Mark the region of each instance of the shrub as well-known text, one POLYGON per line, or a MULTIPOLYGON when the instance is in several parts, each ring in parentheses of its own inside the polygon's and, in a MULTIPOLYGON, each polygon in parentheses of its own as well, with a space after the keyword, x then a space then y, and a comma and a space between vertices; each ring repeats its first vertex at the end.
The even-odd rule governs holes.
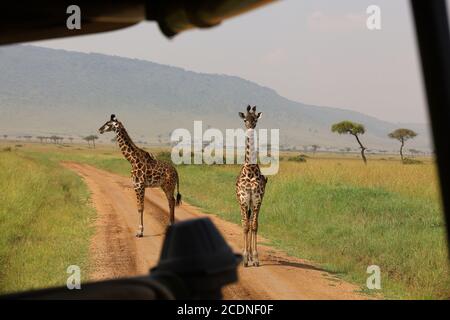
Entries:
POLYGON ((288 158, 288 161, 302 162, 306 162, 307 161, 305 156, 301 154, 300 155, 294 156, 288 158))
POLYGON ((423 162, 419 160, 409 158, 404 158, 403 163, 404 164, 422 164, 423 162))
POLYGON ((305 154, 301 154, 298 156, 305 158, 309 158, 309 156, 305 154))

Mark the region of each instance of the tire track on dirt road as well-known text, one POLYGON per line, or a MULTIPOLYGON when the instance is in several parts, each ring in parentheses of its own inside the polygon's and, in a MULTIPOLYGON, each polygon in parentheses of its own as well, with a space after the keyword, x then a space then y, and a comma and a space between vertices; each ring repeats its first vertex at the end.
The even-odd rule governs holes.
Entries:
MULTIPOLYGON (((134 192, 129 178, 98 169, 89 165, 72 162, 62 162, 63 166, 72 170, 82 177, 92 193, 92 200, 97 212, 97 218, 95 224, 96 231, 91 242, 90 249, 91 264, 93 268, 91 280, 107 279, 148 274, 148 270, 157 263, 168 220, 168 206, 164 193, 158 189, 147 189, 145 201, 144 238, 135 238, 138 222, 138 217, 134 192)), ((343 281, 315 266, 310 262, 289 256, 282 251, 263 244, 265 240, 259 236, 259 245, 260 267, 238 267, 239 282, 228 286, 223 291, 225 299, 365 299, 370 298, 358 292, 358 287, 343 281)), ((241 227, 210 214, 205 214, 189 204, 184 203, 176 209, 176 221, 208 216, 236 252, 241 251, 242 235, 241 227)))

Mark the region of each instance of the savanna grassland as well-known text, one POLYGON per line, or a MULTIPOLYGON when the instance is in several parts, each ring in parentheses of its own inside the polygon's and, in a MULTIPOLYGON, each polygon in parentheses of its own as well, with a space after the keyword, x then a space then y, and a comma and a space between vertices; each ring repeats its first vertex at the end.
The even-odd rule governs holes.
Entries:
MULTIPOLYGON (((308 155, 305 162, 281 161, 279 173, 269 179, 259 221, 259 232, 274 245, 297 257, 313 260, 325 269, 359 285, 363 291, 367 277, 366 270, 369 265, 377 265, 381 268, 382 293, 385 298, 450 298, 450 282, 443 216, 441 211, 438 185, 434 162, 430 159, 423 159, 421 164, 404 165, 396 158, 370 158, 367 167, 355 155, 308 155)), ((70 160, 87 163, 106 170, 128 176, 131 169, 115 147, 103 145, 94 150, 81 145, 49 145, 27 144, 17 149, 12 143, 12 150, 0 152, 1 174, 0 228, 2 232, 0 259, 13 262, 18 251, 24 247, 24 257, 1 274, 1 285, 22 277, 30 271, 18 273, 17 268, 30 260, 37 267, 45 265, 46 261, 56 259, 49 248, 56 245, 53 237, 70 239, 69 243, 62 241, 58 250, 77 244, 78 252, 69 252, 85 262, 89 229, 79 228, 87 225, 92 215, 85 187, 77 177, 59 166, 59 161, 70 160), (22 167, 28 168, 22 182, 13 182, 22 167), (72 215, 71 207, 82 208, 82 214, 72 215), (60 228, 68 223, 66 238, 62 236, 60 228), (32 250, 36 247, 47 252, 37 253, 32 250), (27 181, 34 181, 38 187, 32 186, 27 181), (49 197, 39 205, 42 196, 49 197), (40 214, 32 214, 38 207, 40 214), (31 192, 33 198, 26 197, 31 192)), ((180 175, 180 190, 185 200, 207 212, 212 213, 232 222, 240 223, 240 215, 234 192, 234 183, 240 167, 235 165, 182 165, 178 167, 180 175)), ((54 280, 39 274, 42 283, 54 280)), ((154 151, 157 155, 162 149, 154 151)))
POLYGON ((92 233, 91 222, 96 213, 89 203, 89 192, 80 178, 75 174, 67 170, 62 169, 56 162, 50 161, 44 156, 39 154, 31 155, 25 152, 12 151, 7 147, 2 146, 0 154, 0 293, 5 293, 52 286, 64 285, 68 276, 67 267, 71 265, 77 265, 84 271, 81 275, 83 280, 89 267, 87 262, 89 240, 92 233))

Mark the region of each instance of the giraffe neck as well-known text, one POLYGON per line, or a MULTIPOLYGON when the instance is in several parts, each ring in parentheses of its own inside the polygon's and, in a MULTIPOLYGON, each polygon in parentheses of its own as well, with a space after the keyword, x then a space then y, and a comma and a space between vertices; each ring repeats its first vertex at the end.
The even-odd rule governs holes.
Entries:
POLYGON ((255 133, 254 129, 247 129, 246 134, 246 147, 245 160, 245 164, 257 164, 257 159, 256 144, 255 133))
POLYGON ((133 157, 139 149, 134 143, 123 126, 122 128, 119 128, 116 134, 117 134, 117 140, 120 149, 125 158, 131 163, 135 160, 135 157, 133 157))

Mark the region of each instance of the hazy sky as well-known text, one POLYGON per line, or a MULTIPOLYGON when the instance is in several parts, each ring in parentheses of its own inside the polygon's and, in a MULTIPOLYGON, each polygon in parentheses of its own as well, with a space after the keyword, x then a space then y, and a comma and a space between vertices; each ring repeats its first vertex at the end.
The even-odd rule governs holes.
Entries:
POLYGON ((359 111, 387 120, 398 122, 428 122, 413 27, 408 1, 404 0, 326 0, 284 0, 225 22, 217 28, 182 33, 172 40, 166 39, 160 32, 156 24, 147 22, 121 31, 57 40, 34 42, 35 45, 85 52, 95 52, 147 60, 164 64, 179 66, 193 71, 235 75, 275 89, 278 93, 290 99, 311 104, 337 107, 359 111), (372 32, 366 28, 367 10, 368 5, 378 5, 381 9, 382 30, 372 32))

